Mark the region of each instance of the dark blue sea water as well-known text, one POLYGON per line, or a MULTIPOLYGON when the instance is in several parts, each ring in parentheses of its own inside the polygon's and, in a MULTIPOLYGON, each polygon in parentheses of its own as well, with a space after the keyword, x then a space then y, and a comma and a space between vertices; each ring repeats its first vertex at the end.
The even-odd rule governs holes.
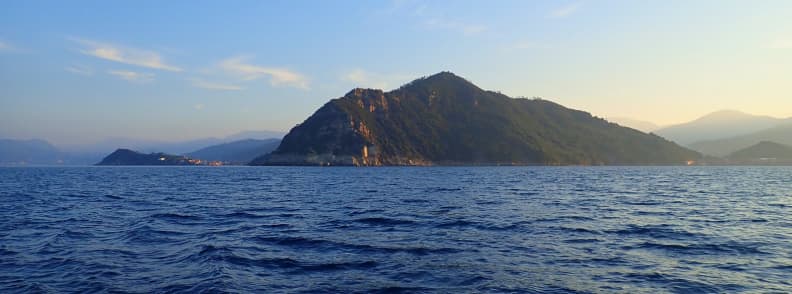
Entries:
POLYGON ((622 292, 627 293, 792 292, 792 167, 482 167, 418 168, 184 167, 104 167, 54 168, 1 168, 0 175, 0 292, 346 292, 622 292))

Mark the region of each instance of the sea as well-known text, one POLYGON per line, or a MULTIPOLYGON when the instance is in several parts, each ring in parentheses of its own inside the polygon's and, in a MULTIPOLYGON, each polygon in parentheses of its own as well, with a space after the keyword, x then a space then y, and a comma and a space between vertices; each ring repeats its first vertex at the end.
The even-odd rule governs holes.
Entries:
POLYGON ((306 167, 0 167, 0 293, 515 293, 792 293, 792 167, 684 167, 384 167, 380 168, 306 167))

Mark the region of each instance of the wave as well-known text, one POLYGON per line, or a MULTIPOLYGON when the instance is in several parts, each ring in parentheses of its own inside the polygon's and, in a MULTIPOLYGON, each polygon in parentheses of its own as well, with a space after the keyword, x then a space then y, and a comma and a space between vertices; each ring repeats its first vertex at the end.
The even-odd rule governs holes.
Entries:
POLYGON ((747 254, 752 255, 768 254, 755 245, 734 242, 720 243, 716 244, 708 243, 678 244, 672 243, 644 242, 633 246, 627 246, 626 249, 658 249, 682 254, 701 255, 742 254, 743 255, 747 254))
POLYGON ((368 225, 381 226, 391 226, 408 225, 415 224, 415 222, 410 220, 392 218, 382 217, 368 217, 362 218, 352 220, 353 222, 360 223, 368 225))
POLYGON ((220 215, 221 218, 242 219, 256 219, 265 218, 268 216, 250 213, 242 211, 237 211, 239 212, 235 212, 227 214, 220 215))
POLYGON ((277 268, 290 270, 295 273, 310 272, 336 271, 349 270, 366 270, 378 266, 377 262, 372 260, 356 261, 307 262, 288 257, 270 257, 260 258, 246 257, 235 254, 232 248, 206 245, 196 254, 188 258, 199 259, 206 261, 223 262, 233 265, 245 267, 277 268))
POLYGON ((685 239, 694 240, 702 240, 706 239, 706 235, 695 233, 681 229, 670 225, 663 224, 659 225, 627 225, 625 229, 609 230, 605 231, 605 233, 627 236, 644 236, 659 239, 681 240, 685 239))
POLYGON ((698 167, 518 168, 399 168, 369 169, 249 168, 202 169, 173 167, 153 168, 56 168, 0 169, 0 289, 0 293, 48 292, 238 293, 329 292, 508 293, 789 292, 792 249, 787 243, 792 221, 784 218, 792 169, 698 167), (687 175, 708 174, 690 181, 687 175))
POLYGON ((203 218, 199 216, 189 214, 169 213, 158 213, 150 216, 150 218, 160 219, 167 220, 174 220, 178 221, 185 220, 202 220, 203 218))
POLYGON ((251 239, 260 244, 264 244, 296 248, 311 249, 321 251, 347 251, 364 254, 384 254, 405 253, 414 255, 449 254, 462 252, 465 250, 445 247, 436 248, 432 247, 420 246, 413 247, 409 246, 380 246, 364 244, 359 244, 328 240, 301 237, 279 236, 258 236, 251 239))

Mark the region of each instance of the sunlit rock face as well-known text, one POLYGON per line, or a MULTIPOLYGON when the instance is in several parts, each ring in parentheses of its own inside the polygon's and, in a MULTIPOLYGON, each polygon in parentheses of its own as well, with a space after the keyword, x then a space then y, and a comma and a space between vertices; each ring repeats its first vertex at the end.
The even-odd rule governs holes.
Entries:
POLYGON ((443 72, 432 76, 419 79, 390 92, 373 89, 354 89, 342 97, 329 101, 301 124, 293 128, 273 153, 253 160, 252 165, 322 165, 371 166, 394 165, 467 165, 506 164, 569 165, 630 164, 682 164, 700 158, 698 154, 657 136, 618 126, 584 112, 575 110, 541 99, 514 99, 496 92, 482 90, 468 81, 449 72, 443 72))
POLYGON ((421 157, 395 152, 382 152, 379 130, 372 129, 369 124, 388 119, 389 105, 399 103, 399 97, 389 97, 381 90, 357 88, 351 91, 344 96, 327 103, 303 123, 296 127, 286 136, 278 149, 271 154, 253 161, 253 164, 280 165, 363 166, 402 165, 429 165, 430 163, 421 157))

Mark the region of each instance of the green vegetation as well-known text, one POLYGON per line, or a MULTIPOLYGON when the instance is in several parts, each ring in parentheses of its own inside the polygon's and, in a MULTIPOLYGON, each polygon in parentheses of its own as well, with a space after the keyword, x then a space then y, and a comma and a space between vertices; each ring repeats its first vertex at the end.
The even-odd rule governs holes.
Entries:
POLYGON ((792 147, 790 146, 768 141, 763 141, 752 146, 737 151, 728 156, 728 159, 733 163, 739 163, 743 164, 754 163, 756 164, 761 163, 773 164, 786 163, 792 163, 792 147))
POLYGON ((194 165, 187 157, 162 153, 143 154, 129 149, 118 149, 103 159, 95 165, 194 165))
POLYGON ((449 72, 443 72, 432 76, 419 79, 388 93, 371 89, 355 89, 343 97, 332 100, 285 136, 280 146, 270 155, 258 158, 251 164, 364 165, 466 164, 602 165, 684 164, 689 160, 699 160, 700 154, 679 146, 658 136, 619 126, 585 112, 569 109, 550 101, 539 99, 514 99, 496 92, 486 91, 449 72))

